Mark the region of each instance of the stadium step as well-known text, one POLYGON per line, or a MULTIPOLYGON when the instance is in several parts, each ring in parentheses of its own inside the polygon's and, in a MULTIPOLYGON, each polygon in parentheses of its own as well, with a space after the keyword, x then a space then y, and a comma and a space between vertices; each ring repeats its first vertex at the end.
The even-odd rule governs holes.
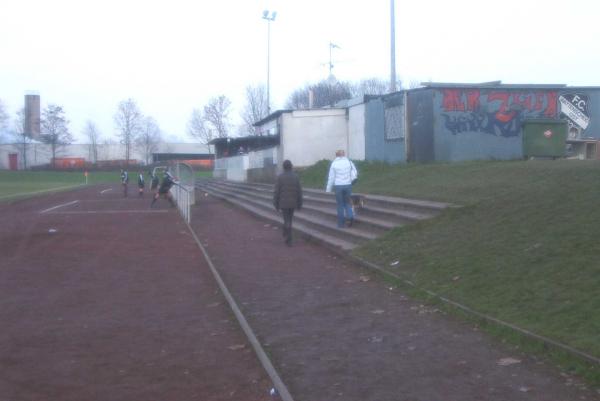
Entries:
MULTIPOLYGON (((433 217, 451 204, 366 194, 359 194, 363 200, 363 206, 355 211, 355 219, 352 228, 337 229, 336 203, 334 195, 320 190, 305 188, 303 191, 304 201, 302 210, 295 213, 294 229, 308 237, 341 250, 348 251, 365 242, 376 238, 393 228, 433 217)), ((281 215, 274 210, 272 202, 274 185, 259 183, 243 183, 214 179, 202 179, 197 181, 196 188, 215 197, 225 200, 273 223, 281 224, 281 215)))

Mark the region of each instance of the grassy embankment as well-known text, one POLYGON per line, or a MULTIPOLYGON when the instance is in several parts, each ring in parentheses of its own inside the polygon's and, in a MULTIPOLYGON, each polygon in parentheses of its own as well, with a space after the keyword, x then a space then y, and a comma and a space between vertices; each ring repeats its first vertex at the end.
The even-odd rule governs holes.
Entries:
MULTIPOLYGON (((595 357, 600 357, 600 162, 590 161, 558 160, 549 161, 474 162, 450 164, 406 165, 399 166, 380 163, 358 163, 360 178, 354 191, 450 202, 464 207, 446 211, 435 219, 395 229, 381 238, 354 251, 355 255, 375 263, 423 288, 496 318, 575 348, 595 357)), ((505 339, 550 356, 562 366, 582 374, 593 384, 600 385, 600 366, 592 364, 581 364, 574 358, 518 336, 510 330, 488 327, 491 332, 505 339)), ((320 188, 324 186, 328 163, 321 162, 302 173, 303 185, 320 188)))

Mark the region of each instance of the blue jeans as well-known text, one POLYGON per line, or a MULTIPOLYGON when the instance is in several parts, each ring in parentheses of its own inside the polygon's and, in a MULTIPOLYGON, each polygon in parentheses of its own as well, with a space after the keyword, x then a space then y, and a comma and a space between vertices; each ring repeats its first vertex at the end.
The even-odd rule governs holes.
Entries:
POLYGON ((338 220, 337 224, 340 228, 345 226, 345 220, 354 218, 351 205, 350 197, 352 193, 352 185, 336 185, 334 187, 337 206, 337 218, 338 220))

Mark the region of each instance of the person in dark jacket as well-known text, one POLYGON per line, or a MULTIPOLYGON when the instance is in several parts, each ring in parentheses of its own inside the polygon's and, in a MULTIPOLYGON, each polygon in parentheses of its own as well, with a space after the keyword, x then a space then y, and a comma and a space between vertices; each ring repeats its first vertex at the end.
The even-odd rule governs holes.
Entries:
POLYGON ((285 239, 285 243, 290 247, 292 243, 292 221, 295 210, 301 210, 303 201, 302 190, 299 178, 292 170, 292 164, 290 160, 283 161, 283 172, 278 176, 274 191, 273 202, 275 209, 282 212, 283 218, 283 235, 285 239))
POLYGON ((151 177, 151 190, 154 195, 155 195, 158 187, 159 181, 159 177, 153 172, 150 173, 151 177))
POLYGON ((155 194, 150 207, 152 208, 157 200, 161 195, 165 197, 170 203, 172 208, 176 206, 176 205, 170 192, 171 187, 175 184, 175 179, 171 175, 169 171, 165 171, 162 182, 157 193, 155 194))

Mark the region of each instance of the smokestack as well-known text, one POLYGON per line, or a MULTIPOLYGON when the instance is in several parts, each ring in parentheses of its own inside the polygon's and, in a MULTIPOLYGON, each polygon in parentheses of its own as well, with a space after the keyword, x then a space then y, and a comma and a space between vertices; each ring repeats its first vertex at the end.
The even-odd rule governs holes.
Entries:
POLYGON ((25 95, 24 118, 24 134, 29 137, 33 139, 39 139, 41 131, 40 126, 40 96, 36 93, 31 92, 25 95))

